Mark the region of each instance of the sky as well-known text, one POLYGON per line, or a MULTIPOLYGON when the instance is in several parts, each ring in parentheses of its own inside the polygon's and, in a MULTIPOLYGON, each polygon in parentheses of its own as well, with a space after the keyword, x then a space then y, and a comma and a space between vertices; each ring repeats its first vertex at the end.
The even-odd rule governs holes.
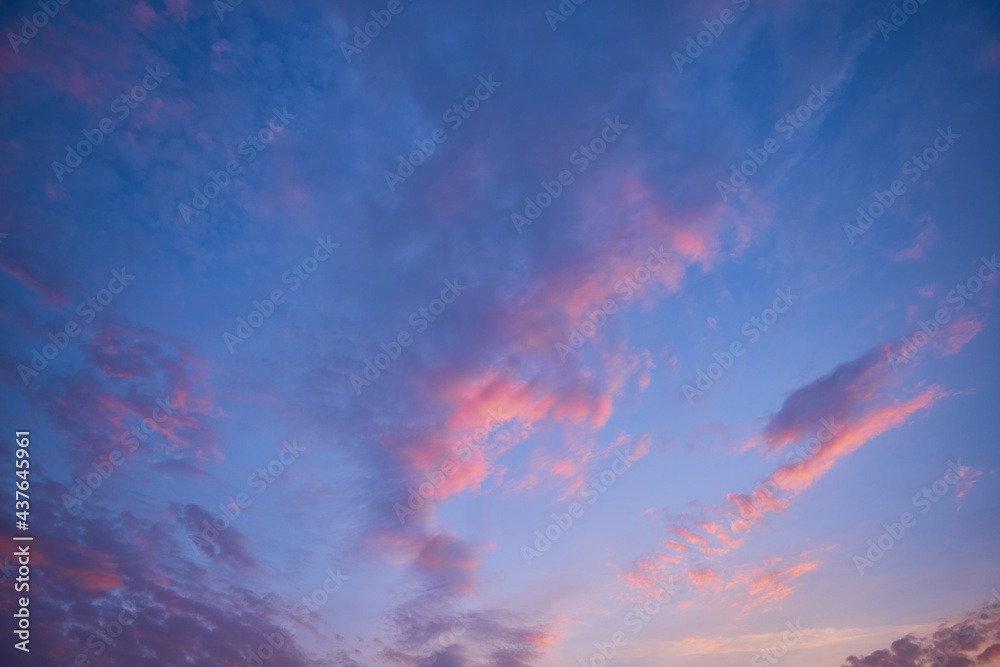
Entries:
POLYGON ((373 0, 337 2, 12 0, 0 9, 0 380, 4 490, 0 660, 4 665, 138 667, 663 667, 971 667, 1000 664, 1000 564, 997 318, 1000 111, 1000 6, 990 2, 686 2, 373 0), (23 596, 30 598, 29 644, 13 631, 23 596), (19 583, 15 550, 30 544, 29 576, 19 583), (17 482, 29 481, 30 510, 14 504, 17 482))

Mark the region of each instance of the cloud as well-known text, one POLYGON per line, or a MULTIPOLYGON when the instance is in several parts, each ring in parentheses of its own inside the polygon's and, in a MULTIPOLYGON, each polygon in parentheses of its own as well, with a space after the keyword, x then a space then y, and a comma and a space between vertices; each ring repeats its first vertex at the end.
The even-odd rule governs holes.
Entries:
POLYGON ((743 610, 746 611, 761 605, 776 603, 788 597, 796 588, 794 581, 805 574, 817 570, 820 565, 819 561, 807 561, 780 567, 757 567, 741 573, 734 580, 745 583, 747 600, 743 605, 743 610))
POLYGON ((64 368, 48 369, 35 379, 34 393, 38 405, 71 436, 74 445, 70 457, 87 472, 92 461, 113 451, 139 452, 144 455, 176 458, 187 457, 202 463, 224 458, 212 420, 224 416, 204 382, 207 371, 205 362, 188 348, 172 337, 144 328, 135 328, 112 320, 97 326, 91 338, 78 342, 81 361, 74 364, 67 360, 64 368))
POLYGON ((918 636, 911 634, 892 642, 889 648, 875 651, 865 656, 848 656, 842 667, 974 667, 978 665, 996 665, 1000 650, 1000 595, 993 591, 994 598, 985 606, 956 622, 940 624, 937 630, 928 635, 918 636))
POLYGON ((783 402, 779 410, 767 418, 759 432, 744 443, 743 452, 755 447, 769 458, 785 451, 785 459, 751 491, 727 493, 724 503, 700 508, 697 512, 671 518, 669 530, 698 550, 690 553, 678 550, 671 541, 662 543, 668 551, 635 560, 623 577, 638 599, 652 594, 663 576, 687 579, 695 590, 741 590, 740 598, 730 601, 731 606, 744 612, 761 605, 773 606, 788 597, 795 589, 794 580, 820 567, 820 562, 796 556, 780 567, 781 557, 763 565, 735 560, 744 542, 738 535, 747 535, 770 514, 780 513, 789 507, 793 499, 823 477, 838 461, 885 432, 897 428, 947 395, 939 386, 925 387, 917 395, 900 397, 899 380, 890 363, 893 346, 887 343, 876 347, 792 392, 783 402), (715 544, 693 529, 698 528, 714 538, 715 544), (793 449, 796 442, 809 449, 793 449))
POLYGON ((474 589, 474 575, 478 567, 478 561, 475 551, 465 543, 447 534, 442 533, 430 537, 418 553, 416 559, 417 566, 429 573, 434 575, 441 585, 449 585, 466 594, 472 593, 474 589))
POLYGON ((899 251, 893 251, 889 253, 895 261, 910 261, 923 259, 926 256, 924 251, 934 246, 938 238, 936 226, 932 223, 927 223, 916 238, 912 246, 899 251))
POLYGON ((58 288, 43 282, 34 276, 29 270, 8 258, 4 258, 0 263, 0 269, 19 282, 22 287, 38 292, 42 297, 42 303, 62 305, 67 303, 67 299, 58 288))
POLYGON ((985 318, 978 317, 971 313, 963 313, 952 322, 948 324, 942 332, 944 335, 942 353, 946 356, 954 355, 960 352, 962 348, 976 336, 984 330, 985 318))
POLYGON ((834 646, 888 636, 897 636, 901 633, 928 631, 934 629, 933 625, 906 626, 840 627, 805 627, 799 622, 787 622, 782 631, 768 632, 748 632, 735 635, 704 637, 686 637, 680 640, 651 641, 645 644, 643 654, 660 658, 666 657, 697 656, 709 652, 717 655, 738 654, 747 654, 753 659, 754 654, 760 654, 762 649, 786 644, 790 651, 834 646))
MULTIPOLYGON (((294 632, 281 635, 282 610, 267 596, 255 594, 240 585, 232 585, 218 569, 211 574, 197 566, 184 534, 190 521, 207 516, 197 508, 183 508, 180 527, 172 516, 140 520, 135 513, 143 510, 136 506, 131 513, 106 509, 73 517, 54 500, 60 496, 60 486, 37 479, 33 484, 39 501, 32 504, 33 530, 39 550, 32 562, 32 575, 46 584, 32 590, 32 613, 48 620, 32 629, 32 657, 42 667, 72 664, 81 653, 108 665, 244 664, 247 647, 259 647, 270 636, 283 638, 276 654, 287 667, 312 667, 295 644, 294 632), (114 622, 124 626, 112 645, 100 637, 99 630, 115 636, 114 622)), ((20 664, 12 642, 0 644, 0 663, 20 664)), ((13 612, 14 596, 2 595, 0 607, 5 614, 13 612)), ((231 550, 227 563, 245 566, 231 550)), ((230 549, 237 543, 221 535, 219 541, 230 549)), ((234 527, 224 532, 235 536, 234 527)))
POLYGON ((478 664, 508 665, 512 667, 527 667, 535 664, 548 648, 558 641, 559 636, 551 625, 531 623, 521 615, 507 611, 489 610, 456 611, 450 596, 439 591, 430 591, 396 608, 390 615, 389 646, 382 651, 381 657, 391 663, 414 667, 467 667, 478 664))
POLYGON ((947 395, 940 387, 931 387, 919 395, 901 403, 880 408, 848 425, 828 442, 821 444, 818 451, 805 461, 782 466, 769 479, 782 490, 800 492, 808 488, 826 473, 838 459, 851 453, 883 433, 904 424, 911 416, 926 409, 947 395))
MULTIPOLYGON (((247 548, 245 536, 232 524, 220 531, 212 522, 218 514, 213 514, 197 505, 187 504, 174 504, 171 508, 177 515, 189 533, 188 539, 195 548, 209 558, 225 563, 242 572, 248 572, 259 569, 259 565, 247 548)), ((231 506, 236 507, 235 500, 230 499, 231 506)))

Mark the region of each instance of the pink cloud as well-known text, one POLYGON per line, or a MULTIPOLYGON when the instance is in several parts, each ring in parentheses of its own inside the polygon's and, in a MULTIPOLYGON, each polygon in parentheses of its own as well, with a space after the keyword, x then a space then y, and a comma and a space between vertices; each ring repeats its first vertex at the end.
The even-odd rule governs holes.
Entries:
POLYGON ((827 375, 797 389, 767 421, 759 433, 746 443, 770 455, 796 442, 810 442, 806 457, 793 450, 751 493, 728 493, 723 504, 701 508, 706 518, 695 519, 693 524, 715 538, 720 546, 711 548, 706 537, 675 525, 670 530, 699 549, 697 555, 671 548, 671 542, 663 543, 673 554, 658 553, 651 557, 637 559, 623 577, 639 598, 650 595, 645 588, 665 576, 681 576, 699 586, 743 587, 742 599, 732 604, 743 611, 759 605, 778 603, 794 590, 794 580, 820 566, 815 560, 777 568, 780 558, 762 566, 721 564, 718 557, 739 551, 744 542, 734 535, 748 533, 769 513, 780 512, 830 470, 836 462, 890 429, 899 427, 915 415, 925 411, 947 394, 938 386, 923 388, 918 395, 900 400, 890 389, 898 380, 889 363, 892 345, 880 345, 858 358, 836 368, 827 375), (711 573, 717 573, 724 579, 720 583, 711 573))
POLYGON ((140 23, 148 25, 153 23, 156 17, 156 13, 144 0, 140 0, 135 6, 133 10, 134 16, 140 23))
POLYGON ((737 579, 745 583, 747 590, 747 600, 743 605, 743 610, 746 611, 760 605, 778 602, 788 597, 798 587, 792 583, 800 577, 817 569, 821 563, 817 561, 809 561, 783 568, 774 569, 756 568, 741 574, 737 579))
POLYGON ((188 0, 165 0, 166 5, 173 18, 179 22, 185 22, 188 17, 188 0))
POLYGON ((53 286, 48 285, 36 278, 26 269, 8 260, 0 260, 0 269, 9 275, 14 278, 26 288, 37 292, 43 296, 42 302, 57 305, 62 305, 66 304, 68 300, 53 286))
POLYGON ((721 587, 722 581, 722 577, 713 569, 709 567, 702 567, 700 568, 693 568, 687 571, 688 578, 695 587, 700 588, 709 588, 717 590, 721 587))
POLYGON ((699 547, 704 547, 708 545, 708 540, 703 536, 699 535, 681 527, 674 527, 674 532, 689 543, 694 544, 699 547))
POLYGON ((902 250, 889 253, 895 261, 910 261, 923 259, 925 255, 924 251, 932 247, 938 239, 936 227, 933 223, 927 223, 917 237, 911 247, 902 250))
POLYGON ((830 441, 821 445, 819 451, 804 462, 783 466, 771 476, 770 480, 781 489, 801 492, 809 487, 829 470, 838 458, 848 455, 872 439, 883 433, 904 423, 910 416, 931 406, 946 395, 939 387, 932 387, 916 397, 898 405, 882 408, 848 426, 830 441))
POLYGON ((957 354, 961 349, 984 329, 984 320, 975 318, 971 313, 961 315, 948 325, 944 332, 944 342, 942 354, 949 356, 957 354))

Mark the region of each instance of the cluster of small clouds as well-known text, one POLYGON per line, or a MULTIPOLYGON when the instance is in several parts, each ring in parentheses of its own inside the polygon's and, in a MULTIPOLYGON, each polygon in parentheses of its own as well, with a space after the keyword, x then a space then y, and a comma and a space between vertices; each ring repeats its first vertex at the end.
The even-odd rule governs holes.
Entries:
POLYGON ((636 560, 622 576, 635 594, 644 594, 665 571, 675 572, 697 589, 718 593, 740 584, 743 592, 731 603, 746 609, 783 600, 795 590, 795 579, 818 568, 821 562, 808 559, 807 554, 794 554, 785 559, 776 558, 769 564, 721 565, 720 558, 740 549, 745 536, 767 516, 785 511, 793 500, 823 477, 839 461, 884 432, 899 427, 947 395, 939 386, 924 387, 918 395, 901 400, 894 395, 895 374, 891 361, 892 344, 885 343, 794 391, 756 434, 745 442, 746 449, 758 449, 766 455, 787 451, 798 443, 811 442, 806 454, 789 457, 749 494, 736 492, 728 494, 725 503, 703 509, 701 517, 688 514, 677 517, 671 525, 672 538, 662 542, 662 550, 636 560))

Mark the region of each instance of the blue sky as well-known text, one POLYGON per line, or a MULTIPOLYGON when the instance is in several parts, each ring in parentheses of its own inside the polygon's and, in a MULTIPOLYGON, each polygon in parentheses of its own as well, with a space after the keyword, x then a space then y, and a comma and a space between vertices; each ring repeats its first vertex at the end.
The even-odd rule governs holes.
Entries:
MULTIPOLYGON (((71 3, 30 26, 39 4, 5 5, 0 53, 0 265, 4 460, 14 460, 14 431, 31 430, 34 631, 30 656, 4 642, 0 655, 13 664, 171 665, 644 666, 924 666, 943 653, 956 665, 995 665, 1000 652, 998 541, 996 264, 1000 17, 992 3, 604 2, 194 3, 71 3), (138 610, 114 643, 100 638, 125 604, 138 610), (859 209, 885 213, 858 228, 859 209)), ((2 606, 14 613, 14 582, 4 576, 2 606)))

